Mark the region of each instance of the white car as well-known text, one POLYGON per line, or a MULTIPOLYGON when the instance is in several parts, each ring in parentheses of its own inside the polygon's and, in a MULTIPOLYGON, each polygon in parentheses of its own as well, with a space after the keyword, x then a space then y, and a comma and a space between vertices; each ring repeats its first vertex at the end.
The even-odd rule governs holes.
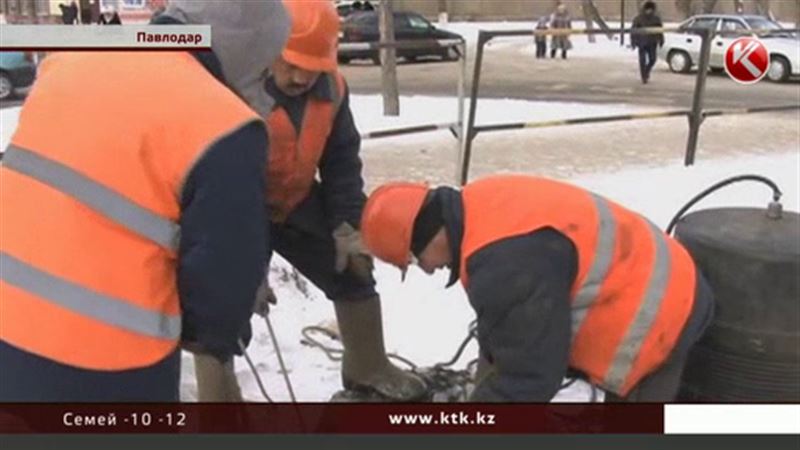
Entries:
MULTIPOLYGON (((729 45, 738 38, 748 35, 740 32, 744 30, 782 30, 783 28, 777 23, 761 16, 743 15, 724 15, 709 14, 694 16, 681 23, 677 33, 665 33, 665 42, 658 55, 667 62, 671 71, 678 73, 686 73, 699 63, 701 39, 695 30, 704 29, 713 29, 716 33, 712 39, 709 65, 712 70, 724 70, 724 55, 729 45)), ((787 30, 782 33, 763 35, 759 37, 770 53, 770 66, 766 77, 772 81, 783 81, 792 76, 800 75, 800 39, 797 34, 787 30)))

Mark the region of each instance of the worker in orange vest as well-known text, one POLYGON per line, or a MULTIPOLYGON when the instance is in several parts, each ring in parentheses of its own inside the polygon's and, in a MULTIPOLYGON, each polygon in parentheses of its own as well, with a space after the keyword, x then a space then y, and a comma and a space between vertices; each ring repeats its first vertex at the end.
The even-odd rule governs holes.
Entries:
POLYGON ((285 0, 284 4, 291 19, 292 29, 285 48, 274 64, 265 86, 266 92, 276 100, 275 107, 265 116, 269 133, 270 152, 267 173, 267 200, 272 212, 272 247, 332 300, 344 349, 342 361, 342 377, 345 388, 374 393, 391 400, 411 400, 425 395, 425 384, 417 377, 394 366, 387 358, 384 346, 380 302, 372 275, 372 263, 361 243, 359 228, 361 214, 366 198, 363 192, 362 163, 359 155, 360 139, 349 105, 349 93, 344 79, 337 69, 337 46, 339 19, 332 1, 285 0))
POLYGON ((130 401, 179 401, 180 348, 202 353, 224 365, 240 350, 240 338, 245 340, 256 292, 268 261, 263 167, 268 143, 265 125, 260 117, 271 109, 272 101, 263 90, 264 72, 282 49, 290 27, 284 8, 277 2, 172 0, 165 15, 175 24, 210 24, 213 35, 212 51, 56 53, 44 59, 0 168, 0 203, 3 217, 0 250, 0 401, 93 402, 130 401), (90 86, 95 95, 88 98, 75 86, 90 86), (92 133, 80 133, 87 122, 93 125, 92 133))
POLYGON ((603 197, 574 186, 544 178, 508 175, 491 177, 468 184, 461 191, 447 187, 431 189, 416 183, 391 183, 378 188, 368 199, 362 218, 362 233, 365 245, 377 257, 404 270, 413 260, 429 275, 439 268, 450 267, 449 287, 460 279, 477 314, 477 335, 480 346, 480 369, 470 401, 547 402, 557 393, 566 374, 576 374, 607 391, 607 400, 664 402, 674 400, 689 349, 698 340, 711 320, 713 305, 711 293, 685 248, 643 217, 603 197))

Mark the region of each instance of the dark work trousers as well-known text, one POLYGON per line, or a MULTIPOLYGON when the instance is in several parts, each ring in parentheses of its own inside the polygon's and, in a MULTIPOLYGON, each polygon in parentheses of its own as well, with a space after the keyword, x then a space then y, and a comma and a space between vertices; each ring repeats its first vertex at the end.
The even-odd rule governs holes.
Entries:
POLYGON ((149 367, 118 371, 99 371, 79 368, 62 364, 25 351, 0 340, 0 402, 179 402, 180 350, 175 350, 160 361, 149 367))
POLYGON ((648 83, 650 76, 650 74, 657 60, 657 45, 653 44, 654 45, 639 46, 638 50, 639 58, 639 63, 641 79, 643 83, 648 83))
MULTIPOLYGON (((552 58, 556 58, 557 49, 556 48, 552 48, 550 53, 550 57, 552 58)), ((567 59, 567 50, 565 49, 561 49, 561 55, 562 59, 567 59)))
POLYGON ((332 301, 367 300, 377 295, 374 278, 362 279, 348 271, 340 274, 335 271, 336 248, 332 235, 327 225, 327 217, 320 187, 315 183, 310 193, 292 212, 284 223, 271 225, 272 243, 274 250, 305 276, 332 301))
POLYGON ((546 56, 546 49, 547 45, 546 40, 537 40, 539 39, 535 40, 536 48, 536 58, 538 59, 547 57, 546 56))
POLYGON ((714 300, 713 295, 706 281, 698 271, 695 300, 692 311, 672 353, 661 367, 643 379, 623 398, 611 393, 606 393, 606 402, 649 402, 664 403, 674 401, 679 390, 683 373, 690 349, 701 337, 712 321, 714 312, 714 300))

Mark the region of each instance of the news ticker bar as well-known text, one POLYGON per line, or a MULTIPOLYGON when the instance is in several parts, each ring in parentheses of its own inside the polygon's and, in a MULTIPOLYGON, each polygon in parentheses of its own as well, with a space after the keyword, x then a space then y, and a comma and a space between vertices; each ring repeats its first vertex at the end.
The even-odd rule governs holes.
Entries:
POLYGON ((361 434, 517 434, 568 433, 661 434, 663 430, 663 406, 658 404, 619 405, 591 404, 462 404, 312 403, 245 403, 237 404, 0 404, 0 433, 178 433, 361 434))
POLYGON ((0 25, 0 51, 17 50, 93 50, 108 49, 115 50, 182 49, 211 49, 211 27, 207 25, 110 25, 106 26, 96 25, 7 25, 0 25))
POLYGON ((0 433, 11 434, 43 433, 136 434, 162 433, 173 434, 207 433, 330 434, 665 434, 800 434, 800 405, 796 404, 591 404, 444 404, 338 403, 148 404, 21 404, 0 404, 0 433))

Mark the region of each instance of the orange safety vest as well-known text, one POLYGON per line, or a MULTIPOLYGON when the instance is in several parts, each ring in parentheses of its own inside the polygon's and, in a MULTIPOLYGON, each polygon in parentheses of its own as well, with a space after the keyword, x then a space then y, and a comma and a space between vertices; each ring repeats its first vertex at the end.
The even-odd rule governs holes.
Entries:
POLYGON ((176 348, 182 331, 176 273, 181 193, 184 181, 198 159, 217 140, 259 117, 186 52, 103 53, 62 53, 49 56, 42 63, 37 80, 21 112, 19 123, 0 167, 0 201, 2 205, 0 251, 0 339, 17 348, 76 368, 111 371, 145 367, 160 361, 176 348), (89 85, 93 97, 87 100, 83 87, 89 85))
POLYGON ((509 237, 526 234, 550 226, 568 237, 577 248, 578 270, 571 294, 572 339, 570 365, 586 374, 591 382, 607 390, 624 396, 644 377, 659 367, 672 351, 692 308, 695 288, 695 265, 686 250, 645 218, 593 193, 571 185, 547 179, 518 176, 497 176, 471 183, 462 190, 465 215, 461 259, 461 280, 465 287, 469 284, 466 260, 485 246, 509 237))
POLYGON ((322 74, 334 95, 333 101, 322 100, 308 94, 299 136, 285 108, 278 106, 269 114, 266 121, 269 135, 269 161, 267 173, 267 194, 268 202, 272 208, 272 219, 275 223, 284 221, 292 211, 309 193, 314 181, 318 165, 323 153, 345 91, 345 80, 338 72, 322 74))

